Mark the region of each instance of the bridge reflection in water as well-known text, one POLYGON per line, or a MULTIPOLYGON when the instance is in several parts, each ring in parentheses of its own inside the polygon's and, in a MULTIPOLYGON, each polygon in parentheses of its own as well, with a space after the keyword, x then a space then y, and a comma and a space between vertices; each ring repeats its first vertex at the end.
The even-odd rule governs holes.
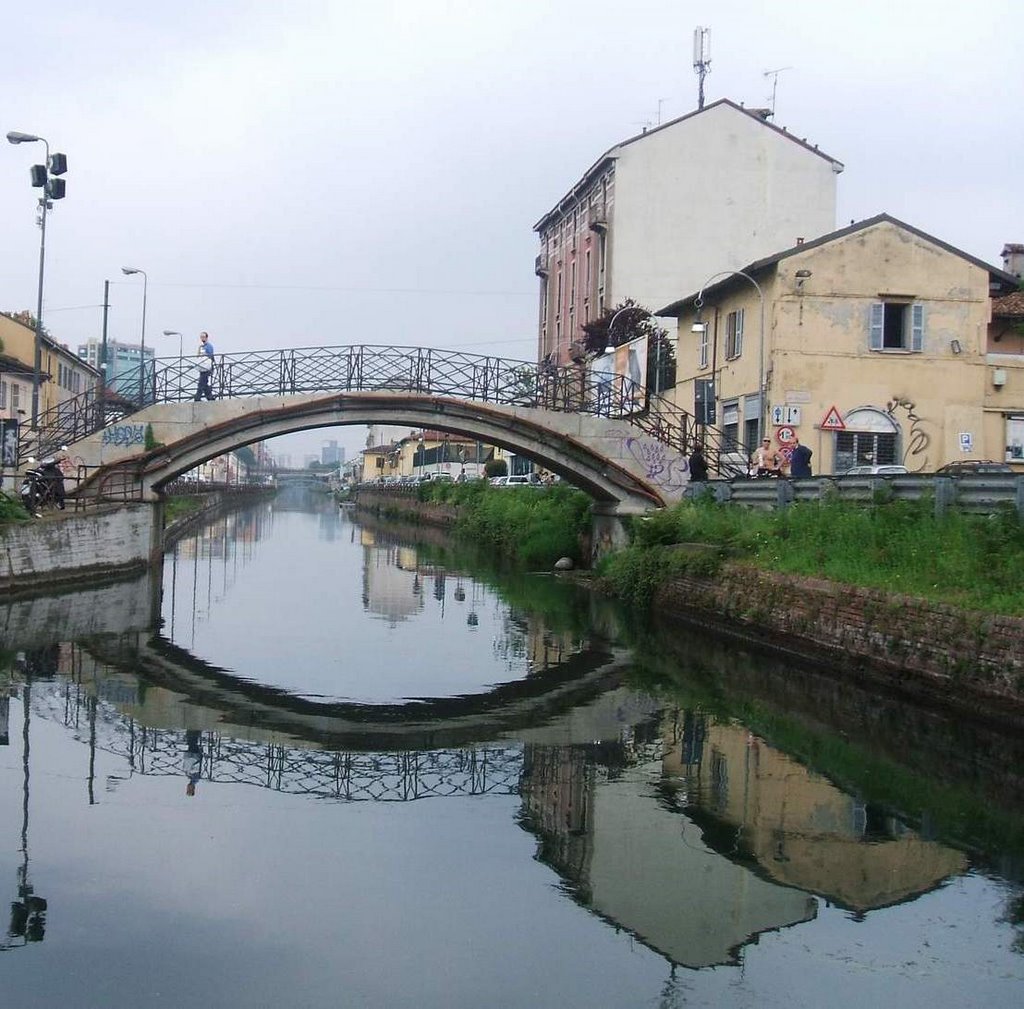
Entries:
MULTIPOLYGON (((284 741, 265 711, 247 730, 233 705, 225 731, 147 724, 140 714, 191 712, 191 725, 225 716, 202 698, 181 694, 94 659, 81 647, 62 645, 53 656, 55 677, 31 682, 32 713, 63 725, 91 749, 119 755, 127 778, 134 774, 195 779, 211 795, 218 786, 242 784, 338 802, 395 802, 475 796, 520 796, 518 822, 538 838, 538 857, 564 880, 567 892, 581 905, 677 965, 695 968, 739 962, 741 949, 762 934, 812 920, 823 898, 859 915, 916 897, 966 869, 964 854, 921 836, 894 817, 875 811, 740 726, 694 710, 671 709, 606 679, 588 695, 503 732, 494 742, 372 751, 342 745, 346 737, 364 743, 376 736, 353 729, 350 714, 336 731, 321 722, 321 741, 284 741)), ((406 734, 409 741, 423 741, 422 720, 406 734)), ((282 725, 291 725, 295 711, 283 708, 282 725)), ((108 790, 119 786, 116 774, 105 781, 108 790)), ((90 756, 89 796, 95 799, 90 756)))

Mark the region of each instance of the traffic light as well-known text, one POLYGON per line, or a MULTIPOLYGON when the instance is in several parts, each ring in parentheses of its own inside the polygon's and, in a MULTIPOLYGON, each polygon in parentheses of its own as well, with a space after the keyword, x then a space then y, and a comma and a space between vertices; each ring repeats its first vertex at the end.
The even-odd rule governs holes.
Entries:
POLYGON ((61 153, 54 153, 49 160, 49 170, 52 175, 62 175, 66 173, 67 169, 67 159, 65 154, 61 153))
POLYGON ((45 187, 47 180, 47 172, 46 165, 32 165, 30 170, 32 187, 37 188, 41 188, 45 187))
POLYGON ((51 178, 46 185, 46 193, 51 199, 56 200, 64 198, 66 189, 66 183, 64 179, 56 178, 51 178))

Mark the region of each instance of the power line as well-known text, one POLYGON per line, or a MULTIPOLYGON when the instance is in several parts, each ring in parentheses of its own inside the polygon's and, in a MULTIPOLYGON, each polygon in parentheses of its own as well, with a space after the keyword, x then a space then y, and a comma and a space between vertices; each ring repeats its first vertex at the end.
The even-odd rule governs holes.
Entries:
POLYGON ((536 291, 478 290, 401 287, 392 288, 384 287, 366 287, 323 285, 193 283, 168 283, 154 283, 154 287, 195 289, 324 291, 331 292, 389 294, 410 294, 423 295, 427 294, 469 296, 492 296, 537 297, 536 291))

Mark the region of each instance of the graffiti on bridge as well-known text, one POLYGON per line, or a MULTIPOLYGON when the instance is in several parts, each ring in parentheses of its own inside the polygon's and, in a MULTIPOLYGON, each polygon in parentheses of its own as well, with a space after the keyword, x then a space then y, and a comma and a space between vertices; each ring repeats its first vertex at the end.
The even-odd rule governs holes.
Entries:
POLYGON ((664 490, 670 492, 681 492, 686 486, 689 479, 688 464, 685 458, 665 444, 652 438, 637 438, 633 436, 626 436, 623 445, 626 451, 642 468, 646 478, 664 490))
POLYGON ((129 446, 145 443, 145 435, 144 424, 116 424, 102 429, 102 445, 129 446))

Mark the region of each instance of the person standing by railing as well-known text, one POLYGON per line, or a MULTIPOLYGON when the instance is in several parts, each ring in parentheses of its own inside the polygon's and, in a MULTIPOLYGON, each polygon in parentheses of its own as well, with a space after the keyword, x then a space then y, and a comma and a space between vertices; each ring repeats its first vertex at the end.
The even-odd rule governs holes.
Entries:
POLYGON ((198 363, 199 373, 198 385, 194 398, 197 402, 204 398, 210 401, 214 399, 210 387, 210 380, 212 375, 214 363, 214 349, 212 344, 209 340, 208 333, 204 331, 200 333, 200 344, 197 352, 199 359, 198 363))

